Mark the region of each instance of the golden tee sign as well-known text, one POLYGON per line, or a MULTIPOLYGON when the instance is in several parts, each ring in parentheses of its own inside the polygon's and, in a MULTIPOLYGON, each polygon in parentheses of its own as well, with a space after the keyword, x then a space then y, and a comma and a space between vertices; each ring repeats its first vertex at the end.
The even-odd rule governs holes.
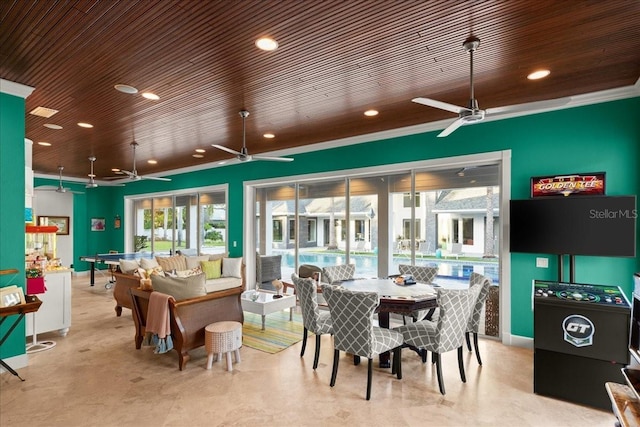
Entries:
POLYGON ((605 172, 600 173, 577 174, 558 176, 532 177, 531 182, 531 197, 552 196, 568 196, 573 194, 578 195, 605 195, 605 172))

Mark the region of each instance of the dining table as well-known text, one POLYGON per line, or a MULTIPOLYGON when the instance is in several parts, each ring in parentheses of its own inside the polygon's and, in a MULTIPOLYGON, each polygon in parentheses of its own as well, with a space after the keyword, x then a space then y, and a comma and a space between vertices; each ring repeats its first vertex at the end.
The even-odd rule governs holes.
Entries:
MULTIPOLYGON (((433 285, 421 283, 417 283, 409 285, 397 284, 393 278, 357 278, 333 283, 351 291, 374 292, 378 293, 381 302, 376 310, 378 317, 378 323, 380 327, 389 328, 390 324, 390 313, 395 313, 403 315, 409 315, 416 310, 423 310, 434 309, 437 307, 436 292, 433 285)), ((390 352, 386 352, 379 355, 379 366, 382 368, 390 368, 390 352)))

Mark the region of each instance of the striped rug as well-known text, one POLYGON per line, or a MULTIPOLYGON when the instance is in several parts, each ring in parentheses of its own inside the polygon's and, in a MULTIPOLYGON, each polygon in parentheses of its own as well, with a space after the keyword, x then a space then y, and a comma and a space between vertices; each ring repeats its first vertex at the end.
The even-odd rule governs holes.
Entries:
POLYGON ((243 345, 249 347, 272 354, 279 352, 302 340, 303 327, 301 315, 294 312, 292 321, 289 321, 289 311, 287 310, 266 315, 265 330, 261 331, 261 316, 253 313, 244 312, 243 337, 243 345))

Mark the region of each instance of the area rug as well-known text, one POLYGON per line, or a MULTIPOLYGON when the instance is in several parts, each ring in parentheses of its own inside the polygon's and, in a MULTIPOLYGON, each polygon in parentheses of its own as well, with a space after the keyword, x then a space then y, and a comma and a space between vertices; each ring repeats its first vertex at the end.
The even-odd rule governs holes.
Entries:
POLYGON ((279 352, 302 340, 303 326, 301 314, 293 313, 293 321, 289 321, 289 311, 282 311, 266 315, 265 330, 261 330, 262 317, 256 314, 244 312, 243 336, 243 345, 249 347, 272 354, 279 352))

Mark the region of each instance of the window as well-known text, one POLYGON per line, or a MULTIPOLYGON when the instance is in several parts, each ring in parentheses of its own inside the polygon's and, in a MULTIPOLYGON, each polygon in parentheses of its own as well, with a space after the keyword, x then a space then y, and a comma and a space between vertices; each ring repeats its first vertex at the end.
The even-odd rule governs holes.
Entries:
POLYGON ((283 238, 282 221, 278 219, 274 219, 273 222, 273 239, 274 241, 283 242, 283 238))
MULTIPOLYGON (((411 239, 410 224, 410 219, 403 219, 403 239, 411 239)), ((418 217, 416 220, 415 218, 414 235, 416 240, 422 239, 421 238, 421 221, 418 217)))
POLYGON ((294 241, 296 237, 296 224, 294 219, 290 219, 289 222, 289 240, 294 241))
MULTIPOLYGON (((403 198, 403 207, 407 208, 411 208, 412 206, 412 202, 411 193, 404 193, 403 198)), ((415 207, 420 207, 420 193, 416 192, 414 196, 415 198, 415 207)))
POLYGON ((317 223, 315 218, 313 219, 309 218, 307 223, 308 241, 311 242, 315 242, 317 239, 316 235, 317 231, 316 229, 317 225, 316 223, 317 223))
POLYGON ((224 253, 226 249, 226 226, 227 222, 226 189, 216 189, 212 187, 203 193, 192 189, 189 193, 165 194, 159 194, 151 198, 130 198, 130 204, 133 218, 131 230, 131 241, 125 248, 142 249, 159 254, 165 254, 174 253, 178 250, 187 255, 202 253, 224 253), (145 238, 147 243, 145 247, 136 246, 135 242, 145 238))
POLYGON ((452 243, 460 243, 468 245, 473 245, 474 222, 473 218, 452 218, 452 243))

